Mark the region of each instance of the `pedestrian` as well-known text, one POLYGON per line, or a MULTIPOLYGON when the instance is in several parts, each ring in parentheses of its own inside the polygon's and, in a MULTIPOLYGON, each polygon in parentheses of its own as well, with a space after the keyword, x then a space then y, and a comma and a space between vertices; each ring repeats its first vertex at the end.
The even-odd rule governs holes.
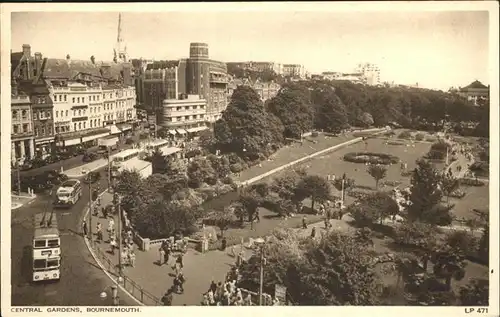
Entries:
POLYGON ((183 253, 179 254, 176 260, 176 264, 178 267, 180 271, 183 267, 183 256, 182 254, 183 253))
POLYGON ((111 254, 114 255, 115 255, 115 249, 117 248, 117 244, 116 239, 113 235, 112 237, 111 235, 110 240, 111 254))
POLYGON ((215 293, 217 289, 217 285, 213 279, 212 278, 211 283, 209 288, 209 292, 210 291, 213 293, 215 293))
POLYGON ((316 232, 316 227, 313 227, 311 233, 311 238, 315 238, 316 232))
POLYGON ((86 237, 88 233, 88 231, 87 224, 85 220, 83 220, 82 227, 83 232, 83 236, 86 237))
POLYGON ((324 220, 325 229, 328 229, 329 227, 329 220, 330 219, 326 218, 324 220))
POLYGON ((100 243, 102 240, 102 227, 100 223, 101 222, 98 222, 96 227, 97 239, 100 243))
POLYGON ((129 260, 131 267, 135 267, 135 261, 136 257, 135 254, 133 250, 130 250, 129 255, 129 260))
POLYGON ((184 288, 183 286, 186 280, 183 273, 181 273, 183 272, 179 273, 178 277, 179 281, 179 287, 181 295, 183 292, 184 294, 184 288))
POLYGON ((303 229, 307 229, 307 227, 306 216, 303 216, 302 221, 302 227, 303 229))
POLYGON ((172 292, 173 294, 173 290, 171 287, 164 295, 161 300, 164 306, 171 306, 172 304, 173 297, 172 292))
POLYGON ((258 209, 255 213, 255 220, 258 222, 260 222, 260 217, 258 209))

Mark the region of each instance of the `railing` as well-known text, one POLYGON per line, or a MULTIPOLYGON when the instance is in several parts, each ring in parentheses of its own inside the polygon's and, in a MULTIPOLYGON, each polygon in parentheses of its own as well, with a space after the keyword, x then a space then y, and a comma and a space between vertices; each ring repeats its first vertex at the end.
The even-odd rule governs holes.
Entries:
MULTIPOLYGON (((135 283, 132 279, 125 275, 122 270, 122 282, 119 284, 124 288, 133 296, 142 303, 147 306, 163 306, 163 305, 160 299, 144 289, 139 284, 135 283)), ((99 247, 95 247, 91 246, 95 254, 99 259, 105 270, 113 275, 117 277, 119 273, 119 269, 118 265, 113 263, 109 258, 99 247)))

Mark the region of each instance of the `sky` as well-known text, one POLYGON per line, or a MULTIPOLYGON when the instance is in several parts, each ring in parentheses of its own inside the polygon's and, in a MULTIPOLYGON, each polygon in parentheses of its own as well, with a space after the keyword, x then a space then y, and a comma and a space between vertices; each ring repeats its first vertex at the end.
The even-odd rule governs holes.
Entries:
MULTIPOLYGON (((319 11, 236 11, 184 12, 122 12, 122 32, 130 58, 163 59, 175 59, 189 57, 189 42, 203 42, 209 45, 210 58, 226 62, 237 61, 268 61, 303 64, 308 71, 314 74, 329 71, 352 72, 358 63, 365 62, 377 64, 381 70, 381 80, 401 84, 417 84, 421 87, 447 90, 451 87, 465 86, 476 79, 488 85, 489 31, 489 16, 487 11, 450 11, 428 12, 402 11, 345 12, 319 11)), ((11 16, 11 47, 13 52, 21 51, 22 44, 30 44, 33 52, 41 52, 44 57, 63 58, 68 54, 74 59, 89 59, 93 54, 97 60, 111 61, 117 36, 118 12, 14 12, 11 16)))

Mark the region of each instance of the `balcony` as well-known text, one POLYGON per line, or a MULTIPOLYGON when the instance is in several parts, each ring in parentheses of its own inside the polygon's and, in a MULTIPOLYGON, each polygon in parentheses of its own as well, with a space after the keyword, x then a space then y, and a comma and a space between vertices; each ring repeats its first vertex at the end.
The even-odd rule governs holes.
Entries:
POLYGON ((88 117, 86 116, 82 116, 84 117, 76 117, 72 118, 72 122, 87 121, 88 119, 88 117))
POLYGON ((193 109, 192 108, 187 110, 183 109, 179 110, 176 109, 176 107, 167 107, 169 108, 164 108, 164 115, 171 116, 169 117, 176 116, 194 115, 205 114, 206 112, 206 108, 202 109, 201 108, 193 109))
POLYGON ((227 84, 228 83, 228 79, 227 76, 216 76, 212 74, 210 76, 210 82, 213 83, 223 83, 227 84))
POLYGON ((197 118, 199 119, 195 119, 180 121, 164 121, 162 125, 163 125, 166 127, 175 127, 184 126, 192 124, 194 124, 202 122, 206 122, 207 119, 205 118, 197 118))

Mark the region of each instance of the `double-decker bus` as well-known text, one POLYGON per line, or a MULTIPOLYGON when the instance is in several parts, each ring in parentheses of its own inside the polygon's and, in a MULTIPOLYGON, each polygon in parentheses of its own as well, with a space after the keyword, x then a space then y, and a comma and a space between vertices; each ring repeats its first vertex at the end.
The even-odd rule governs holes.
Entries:
POLYGON ((61 184, 61 186, 57 189, 56 196, 55 204, 59 206, 70 206, 75 204, 79 200, 82 195, 82 186, 80 180, 70 179, 61 184))
POLYGON ((57 222, 55 214, 40 213, 34 216, 34 228, 32 253, 33 265, 33 281, 37 282, 47 280, 60 280, 61 251, 60 242, 60 236, 57 222))

